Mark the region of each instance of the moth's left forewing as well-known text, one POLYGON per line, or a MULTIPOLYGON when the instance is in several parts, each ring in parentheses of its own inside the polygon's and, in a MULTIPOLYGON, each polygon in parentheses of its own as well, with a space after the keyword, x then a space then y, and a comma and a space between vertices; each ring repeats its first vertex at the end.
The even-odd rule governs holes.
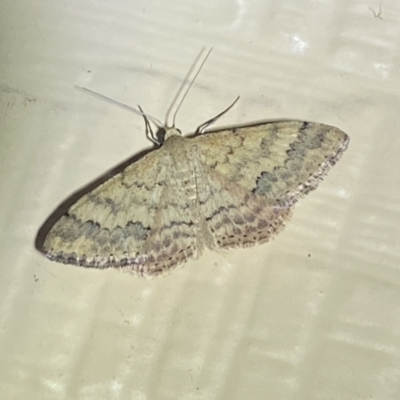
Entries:
POLYGON ((208 133, 193 139, 202 156, 202 161, 209 167, 248 191, 265 197, 273 202, 291 205, 302 195, 316 188, 324 176, 340 157, 347 147, 349 138, 346 134, 337 128, 322 124, 297 121, 275 122, 208 133))
POLYGON ((49 259, 63 263, 101 268, 112 266, 117 267, 129 264, 140 266, 146 264, 147 254, 144 249, 147 237, 153 226, 159 203, 164 190, 165 171, 169 168, 165 157, 158 150, 148 154, 84 195, 66 211, 46 234, 41 250, 49 259))

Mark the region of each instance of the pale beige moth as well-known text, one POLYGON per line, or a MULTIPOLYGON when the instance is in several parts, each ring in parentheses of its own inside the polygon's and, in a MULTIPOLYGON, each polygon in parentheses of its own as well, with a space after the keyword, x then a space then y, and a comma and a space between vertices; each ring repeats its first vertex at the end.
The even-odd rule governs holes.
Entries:
POLYGON ((185 138, 177 128, 166 128, 164 142, 157 148, 82 196, 43 234, 37 240, 37 246, 50 260, 79 266, 99 268, 118 267, 143 275, 155 275, 163 273, 192 258, 199 257, 205 248, 216 250, 251 246, 266 242, 282 229, 298 199, 317 187, 328 171, 338 160, 347 147, 350 138, 338 128, 318 123, 301 121, 284 121, 258 124, 208 132, 201 132, 185 138))

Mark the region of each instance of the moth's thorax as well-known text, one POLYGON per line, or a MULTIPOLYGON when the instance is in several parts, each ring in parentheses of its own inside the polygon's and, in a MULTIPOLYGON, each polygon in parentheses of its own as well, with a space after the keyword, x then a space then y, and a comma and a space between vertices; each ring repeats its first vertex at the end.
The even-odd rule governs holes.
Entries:
POLYGON ((168 161, 167 173, 169 177, 170 186, 171 186, 176 194, 177 195, 188 199, 191 205, 195 205, 198 197, 199 187, 198 187, 204 177, 201 171, 201 165, 199 161, 199 155, 196 150, 196 146, 193 146, 191 140, 182 136, 179 131, 171 129, 172 130, 167 131, 166 139, 162 147, 167 157, 168 161))
POLYGON ((193 158, 193 154, 196 146, 193 146, 192 141, 188 138, 182 136, 179 130, 173 129, 169 129, 166 134, 164 142, 162 146, 162 151, 169 156, 174 167, 178 169, 188 169, 190 162, 193 158))

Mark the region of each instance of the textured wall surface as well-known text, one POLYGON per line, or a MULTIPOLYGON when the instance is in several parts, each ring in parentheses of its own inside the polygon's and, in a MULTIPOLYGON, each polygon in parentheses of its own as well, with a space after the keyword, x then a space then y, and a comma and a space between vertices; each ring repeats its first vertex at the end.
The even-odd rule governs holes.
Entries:
POLYGON ((0 390, 2 399, 81 400, 116 399, 291 399, 295 400, 400 399, 400 3, 396 0, 324 0, 267 0, 198 2, 193 0, 41 1, 4 1, 1 7, 0 24, 0 238, 0 390), (38 229, 59 204, 71 194, 126 159, 151 146, 145 135, 142 117, 75 89, 80 85, 129 105, 141 104, 145 111, 163 120, 180 85, 203 47, 214 49, 177 116, 177 127, 192 133, 196 127, 228 106, 240 94, 240 102, 216 125, 225 126, 272 119, 295 119, 315 121, 339 127, 351 136, 350 148, 316 191, 300 201, 290 222, 273 242, 249 249, 217 253, 210 252, 167 275, 149 280, 110 270, 92 270, 52 263, 35 250, 34 243, 38 229))

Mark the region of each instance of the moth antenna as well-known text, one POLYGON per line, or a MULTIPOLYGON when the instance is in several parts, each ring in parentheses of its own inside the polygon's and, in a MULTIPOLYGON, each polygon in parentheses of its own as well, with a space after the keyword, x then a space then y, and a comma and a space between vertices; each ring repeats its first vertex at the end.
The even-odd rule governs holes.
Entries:
MULTIPOLYGON (((171 127, 169 126, 168 122, 165 123, 166 129, 175 127, 175 122, 177 114, 181 106, 197 77, 201 71, 211 52, 213 49, 212 47, 208 52, 198 69, 198 70, 183 95, 174 113, 173 118, 173 122, 171 127)), ((203 53, 204 53, 205 49, 203 48, 198 56, 195 61, 195 62, 185 78, 183 83, 181 87, 178 91, 171 105, 168 110, 167 115, 167 120, 168 121, 172 109, 176 101, 181 94, 189 76, 193 73, 193 68, 197 63, 203 53)))
POLYGON ((195 132, 195 136, 196 136, 203 133, 206 128, 214 123, 221 117, 225 114, 237 103, 240 98, 240 96, 238 96, 231 105, 224 110, 216 116, 205 122, 198 127, 195 132))
POLYGON ((153 122, 159 129, 165 128, 164 124, 161 122, 156 118, 135 108, 118 101, 101 94, 97 92, 91 90, 84 87, 78 86, 75 85, 75 88, 89 93, 103 100, 105 100, 114 104, 115 105, 119 106, 142 116, 145 116, 153 122))

